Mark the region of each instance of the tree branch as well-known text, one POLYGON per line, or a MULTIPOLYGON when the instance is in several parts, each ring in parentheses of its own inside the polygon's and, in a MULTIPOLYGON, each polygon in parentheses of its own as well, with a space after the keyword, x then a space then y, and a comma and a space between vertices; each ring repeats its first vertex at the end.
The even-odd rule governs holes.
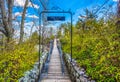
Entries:
POLYGON ((7 36, 6 32, 4 30, 0 29, 0 33, 1 32, 6 36, 7 36))
POLYGON ((2 19, 5 31, 8 33, 9 33, 9 27, 8 29, 9 26, 7 21, 7 17, 5 8, 4 3, 5 5, 4 0, 0 0, 0 4, 1 12, 2 19))

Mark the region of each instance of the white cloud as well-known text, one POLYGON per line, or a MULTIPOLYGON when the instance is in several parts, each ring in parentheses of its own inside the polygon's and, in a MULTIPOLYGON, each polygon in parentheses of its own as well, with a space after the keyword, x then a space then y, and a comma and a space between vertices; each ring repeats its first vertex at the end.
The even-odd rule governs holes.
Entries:
POLYGON ((19 22, 14 21, 14 23, 13 21, 14 26, 19 26, 20 25, 19 22))
POLYGON ((22 13, 20 12, 15 12, 14 14, 13 12, 13 17, 12 17, 15 21, 16 17, 20 16, 19 17, 23 16, 22 15, 22 13))
MULTIPOLYGON (((25 16, 29 18, 39 19, 39 17, 35 15, 26 14, 25 16)), ((22 16, 22 12, 16 12, 13 14, 13 18, 15 18, 19 16, 21 17, 22 16)))
POLYGON ((39 17, 35 15, 29 15, 26 17, 38 19, 39 17))
POLYGON ((32 25, 35 23, 31 22, 27 22, 26 21, 25 26, 32 27, 32 25))
MULTIPOLYGON (((25 0, 15 0, 14 2, 14 6, 18 6, 23 7, 25 3, 25 0)), ((32 3, 31 5, 31 2, 29 0, 28 7, 32 7, 32 4, 33 4, 34 8, 38 9, 40 7, 38 5, 32 3)))
POLYGON ((18 12, 14 13, 15 18, 17 16, 21 16, 23 14, 21 12, 18 12))
MULTIPOLYGON (((39 8, 39 6, 35 4, 33 4, 33 7, 37 9, 39 8)), ((28 5, 30 7, 32 7, 32 3, 30 1, 28 5)))
POLYGON ((32 25, 33 27, 32 32, 36 31, 37 29, 38 31, 37 27, 38 29, 38 26, 33 26, 33 24, 35 23, 31 22, 25 22, 25 26, 24 30, 25 34, 27 34, 29 37, 31 29, 32 25))
POLYGON ((25 27, 24 29, 24 33, 27 33, 25 34, 30 35, 30 30, 32 29, 25 27))
MULTIPOLYGON (((24 40, 26 40, 26 38, 30 36, 31 27, 33 26, 33 27, 32 33, 33 32, 35 31, 39 29, 36 29, 40 27, 38 26, 34 26, 32 25, 35 23, 31 22, 25 22, 25 23, 24 27, 25 25, 24 30, 25 35, 24 36, 24 40)), ((18 22, 14 22, 15 25, 18 26, 16 30, 15 28, 14 37, 15 38, 16 38, 17 43, 19 41, 20 33, 20 27, 17 25, 19 25, 18 22)))
POLYGON ((116 2, 119 0, 112 0, 116 2))
POLYGON ((22 6, 23 7, 25 3, 25 0, 15 0, 14 3, 15 6, 22 6))
POLYGON ((14 38, 17 38, 15 39, 19 38, 20 32, 20 30, 15 30, 14 34, 14 38))
POLYGON ((79 15, 78 18, 81 18, 79 15))

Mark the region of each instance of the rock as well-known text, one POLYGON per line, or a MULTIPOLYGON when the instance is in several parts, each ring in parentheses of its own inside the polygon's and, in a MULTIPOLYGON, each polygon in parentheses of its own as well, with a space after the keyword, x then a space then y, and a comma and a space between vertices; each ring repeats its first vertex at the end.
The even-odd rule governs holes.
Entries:
POLYGON ((75 78, 76 82, 95 82, 95 80, 91 80, 91 76, 90 78, 87 74, 86 76, 86 72, 85 69, 80 67, 74 59, 73 58, 71 63, 71 59, 70 55, 66 54, 64 55, 65 57, 65 62, 67 66, 68 70, 68 73, 69 71, 71 75, 69 76, 74 77, 70 79, 73 79, 73 82, 75 78))
POLYGON ((23 82, 29 82, 30 79, 27 75, 23 80, 23 82))
POLYGON ((79 77, 79 73, 76 73, 76 77, 79 77))
POLYGON ((97 82, 95 80, 91 80, 91 82, 97 82))
POLYGON ((17 81, 20 82, 25 82, 23 81, 24 77, 22 77, 17 81))
POLYGON ((86 78, 88 78, 88 75, 84 74, 83 76, 86 78))
POLYGON ((28 71, 23 74, 26 76, 28 76, 30 73, 30 71, 28 71))
POLYGON ((30 81, 28 82, 35 82, 35 79, 30 79, 30 81))
POLYGON ((73 67, 75 68, 73 69, 78 70, 78 67, 76 66, 73 67))
POLYGON ((43 65, 45 62, 47 55, 46 51, 44 54, 43 52, 43 56, 40 58, 40 70, 39 68, 39 62, 35 62, 34 66, 32 67, 34 68, 29 71, 27 71, 24 73, 24 77, 22 77, 17 81, 20 82, 35 82, 37 80, 39 73, 39 69, 40 71, 41 70, 43 65))
POLYGON ((85 71, 86 70, 82 68, 81 71, 85 71))
POLYGON ((80 81, 83 82, 87 82, 87 78, 86 78, 82 76, 80 76, 80 81))
POLYGON ((81 82, 78 78, 76 81, 77 82, 81 82))
POLYGON ((84 71, 78 71, 81 76, 82 76, 86 73, 84 71))
POLYGON ((88 80, 87 82, 92 82, 88 80))

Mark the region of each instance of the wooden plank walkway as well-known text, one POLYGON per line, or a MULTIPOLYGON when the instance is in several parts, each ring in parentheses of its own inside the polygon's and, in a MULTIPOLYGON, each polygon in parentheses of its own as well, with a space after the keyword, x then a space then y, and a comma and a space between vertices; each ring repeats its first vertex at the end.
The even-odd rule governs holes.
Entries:
POLYGON ((61 66, 60 57, 57 47, 56 40, 55 38, 54 43, 53 52, 52 53, 49 65, 48 74, 47 75, 45 74, 41 81, 42 82, 71 82, 71 81, 67 72, 66 68, 64 66, 65 70, 65 74, 63 75, 61 70, 61 66))

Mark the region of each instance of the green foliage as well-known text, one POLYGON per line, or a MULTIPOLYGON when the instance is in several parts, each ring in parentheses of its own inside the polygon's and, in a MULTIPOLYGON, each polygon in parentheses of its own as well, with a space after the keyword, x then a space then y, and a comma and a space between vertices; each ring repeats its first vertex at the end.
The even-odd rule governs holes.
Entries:
POLYGON ((30 37, 30 40, 34 40, 34 42, 37 42, 39 38, 38 32, 36 30, 35 33, 34 31, 30 37))
MULTIPOLYGON (((114 22, 109 20, 105 23, 103 19, 97 20, 99 21, 94 20, 90 19, 92 20, 87 20, 85 23, 86 27, 93 27, 91 28, 82 30, 82 25, 79 25, 83 23, 78 22, 74 28, 73 33, 73 58, 77 60, 78 64, 82 67, 86 69, 87 74, 93 79, 94 79, 98 82, 119 82, 120 80, 120 39, 119 34, 116 30, 116 27, 114 22)), ((70 53, 70 33, 66 34, 64 34, 64 38, 61 38, 62 46, 64 52, 66 53, 70 53)))
POLYGON ((25 42, 24 43, 19 45, 15 44, 14 45, 13 49, 12 47, 11 50, 5 50, 1 53, 0 54, 0 82, 17 82, 18 79, 23 76, 24 72, 32 68, 33 64, 38 60, 38 56, 37 51, 35 47, 36 43, 33 41, 30 40, 25 42))

